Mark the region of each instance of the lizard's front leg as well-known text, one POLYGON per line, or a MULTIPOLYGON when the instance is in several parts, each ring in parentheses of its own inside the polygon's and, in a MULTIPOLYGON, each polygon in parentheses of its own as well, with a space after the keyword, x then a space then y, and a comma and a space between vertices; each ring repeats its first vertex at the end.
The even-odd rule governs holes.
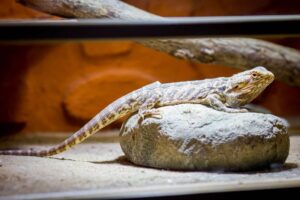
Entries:
POLYGON ((228 107, 221 101, 219 96, 216 94, 211 94, 207 96, 204 101, 210 106, 216 110, 222 111, 230 113, 240 113, 249 111, 247 109, 239 108, 232 108, 228 107))
POLYGON ((159 110, 155 109, 155 106, 159 103, 161 96, 162 95, 158 92, 154 92, 154 93, 150 95, 150 96, 141 106, 138 112, 139 118, 139 123, 141 123, 145 118, 150 117, 159 119, 161 118, 161 114, 160 114, 159 110))

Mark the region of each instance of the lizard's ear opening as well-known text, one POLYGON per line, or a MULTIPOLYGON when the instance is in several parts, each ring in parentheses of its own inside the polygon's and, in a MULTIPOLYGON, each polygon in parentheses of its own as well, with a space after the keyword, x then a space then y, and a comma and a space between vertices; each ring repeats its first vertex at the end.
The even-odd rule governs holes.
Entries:
POLYGON ((225 93, 240 93, 243 89, 244 87, 245 89, 248 84, 248 81, 243 81, 241 82, 235 83, 228 87, 226 91, 225 89, 225 93))
POLYGON ((240 88, 242 86, 238 85, 235 85, 232 89, 234 90, 240 88))

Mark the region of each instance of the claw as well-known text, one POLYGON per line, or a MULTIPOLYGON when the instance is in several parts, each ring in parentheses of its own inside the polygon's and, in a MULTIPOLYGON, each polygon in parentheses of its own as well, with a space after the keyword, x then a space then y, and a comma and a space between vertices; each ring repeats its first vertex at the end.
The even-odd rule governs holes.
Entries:
POLYGON ((144 115, 142 115, 139 111, 138 116, 138 124, 141 124, 144 119, 144 115))
POLYGON ((248 112, 248 110, 244 108, 228 108, 224 111, 230 113, 243 113, 248 112))

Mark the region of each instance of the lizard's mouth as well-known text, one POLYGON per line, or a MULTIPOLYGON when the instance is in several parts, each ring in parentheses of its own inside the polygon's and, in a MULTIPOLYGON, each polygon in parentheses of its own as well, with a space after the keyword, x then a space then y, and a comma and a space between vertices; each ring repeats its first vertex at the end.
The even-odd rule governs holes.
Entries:
POLYGON ((275 77, 269 76, 267 78, 262 81, 254 81, 249 83, 241 89, 241 91, 237 98, 241 101, 248 99, 245 103, 249 103, 262 93, 266 87, 270 84, 271 84, 275 77))

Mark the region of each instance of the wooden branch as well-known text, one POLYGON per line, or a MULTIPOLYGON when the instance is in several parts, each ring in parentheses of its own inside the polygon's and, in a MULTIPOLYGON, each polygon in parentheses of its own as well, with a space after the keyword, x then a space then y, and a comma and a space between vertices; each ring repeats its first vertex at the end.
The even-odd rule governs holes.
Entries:
MULTIPOLYGON (((200 39, 165 39, 139 40, 138 42, 148 47, 161 51, 166 52, 176 57, 201 63, 205 63, 216 64, 233 67, 241 69, 248 69, 259 65, 264 66, 274 73, 277 79, 281 80, 291 85, 300 86, 300 51, 261 40, 245 38, 202 38, 200 39)), ((17 0, 22 4, 44 12, 63 17, 72 18, 100 18, 123 19, 159 19, 164 20, 164 18, 139 9, 117 0, 17 0)))

